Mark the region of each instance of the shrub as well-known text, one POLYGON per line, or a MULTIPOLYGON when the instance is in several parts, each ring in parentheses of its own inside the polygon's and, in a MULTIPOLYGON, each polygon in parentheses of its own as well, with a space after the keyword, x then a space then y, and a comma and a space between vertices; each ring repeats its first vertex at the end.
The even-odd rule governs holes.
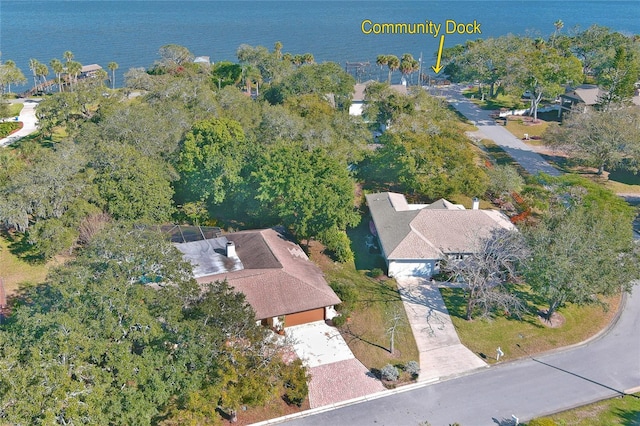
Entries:
POLYGON ((344 315, 338 315, 332 319, 332 322, 335 327, 342 327, 346 322, 346 316, 344 315))
POLYGON ((331 282, 330 285, 333 290, 342 301, 342 303, 336 307, 341 312, 346 312, 351 311, 355 309, 355 305, 358 299, 358 293, 356 288, 353 284, 347 283, 335 282, 331 282))
POLYGON ((34 245, 34 248, 43 259, 49 259, 65 250, 70 250, 78 236, 76 231, 65 226, 60 219, 53 218, 46 220, 42 220, 35 224, 29 231, 28 235, 30 244, 34 245))
POLYGON ((11 122, 4 122, 0 123, 0 138, 3 138, 7 136, 13 132, 21 127, 21 124, 17 122, 13 121, 11 122))
POLYGON ((406 363, 404 367, 404 371, 405 371, 413 377, 415 378, 419 374, 420 370, 419 363, 415 361, 411 360, 406 363))
POLYGON ((383 367, 381 371, 381 375, 382 379, 389 381, 397 381, 399 377, 399 370, 394 366, 390 364, 388 364, 383 367))
POLYGON ((384 273, 382 269, 380 268, 374 268, 369 272, 369 276, 373 278, 377 278, 383 275, 384 273))
POLYGON ((345 231, 343 231, 333 227, 323 232, 320 236, 321 241, 323 242, 328 250, 332 252, 336 260, 342 263, 354 262, 354 255, 351 246, 351 242, 345 231))
POLYGON ((300 359, 297 359, 288 366, 286 366, 283 376, 284 385, 286 390, 285 395, 285 399, 288 404, 293 404, 300 406, 308 394, 307 371, 300 359))

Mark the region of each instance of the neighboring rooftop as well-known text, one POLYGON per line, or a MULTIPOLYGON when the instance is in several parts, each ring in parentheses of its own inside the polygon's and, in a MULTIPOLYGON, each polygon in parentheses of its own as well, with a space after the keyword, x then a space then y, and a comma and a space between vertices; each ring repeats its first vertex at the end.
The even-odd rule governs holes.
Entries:
POLYGON ((194 266, 194 275, 200 284, 225 280, 237 291, 244 293, 247 301, 254 309, 257 319, 264 319, 339 304, 340 300, 326 282, 320 269, 310 261, 302 249, 277 229, 265 229, 230 233, 220 237, 175 245, 194 266), (236 256, 227 256, 226 250, 231 242, 236 256))
POLYGON ((583 103, 588 106, 592 106, 597 104, 604 93, 597 85, 587 84, 583 84, 571 90, 568 90, 562 97, 570 99, 575 102, 583 103))
POLYGON ((402 194, 385 192, 366 195, 366 197, 381 245, 387 259, 437 259, 449 254, 463 254, 473 252, 476 240, 487 235, 492 229, 499 227, 511 229, 513 225, 501 212, 494 210, 467 210, 461 205, 442 199, 430 204, 413 205, 408 203, 402 194))

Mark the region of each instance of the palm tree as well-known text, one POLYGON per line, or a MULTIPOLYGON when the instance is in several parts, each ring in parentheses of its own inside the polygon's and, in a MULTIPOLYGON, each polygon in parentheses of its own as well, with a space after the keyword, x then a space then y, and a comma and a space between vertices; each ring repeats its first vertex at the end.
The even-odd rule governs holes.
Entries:
POLYGON ((418 71, 419 67, 419 63, 410 53, 405 53, 402 57, 400 63, 400 69, 402 74, 409 77, 416 71, 418 71))
POLYGON ((111 81, 112 85, 112 89, 115 89, 115 71, 118 69, 119 65, 115 62, 109 62, 107 66, 108 69, 111 70, 112 76, 111 81))
POLYGON ((62 90, 61 81, 61 76, 64 71, 64 66, 60 60, 56 58, 55 58, 50 61, 50 65, 53 71, 56 75, 57 83, 59 88, 59 92, 63 91, 62 90))
POLYGON ((388 56, 386 55, 378 55, 376 59, 376 63, 380 68, 381 71, 382 67, 388 64, 388 56))
POLYGON ((555 30, 553 39, 552 46, 555 47, 555 41, 563 27, 564 27, 564 22, 560 19, 555 22, 554 23, 555 30))
POLYGON ((44 86, 45 82, 46 84, 46 77, 49 73, 49 70, 46 64, 42 63, 38 63, 36 67, 36 75, 38 76, 38 80, 41 85, 43 85, 43 89, 47 89, 44 86))
POLYGON ((252 91, 252 84, 255 83, 256 91, 256 96, 260 95, 259 94, 259 85, 262 81, 262 76, 259 69, 256 66, 248 65, 243 68, 243 76, 245 80, 245 84, 248 92, 250 95, 252 91))
POLYGON ((397 56, 393 55, 388 55, 387 58, 387 65, 389 69, 388 79, 388 83, 391 84, 391 80, 392 72, 398 70, 400 66, 400 61, 397 56))
POLYGON ((78 75, 81 71, 82 70, 82 66, 79 62, 75 61, 69 61, 67 64, 66 69, 67 73, 69 76, 73 76, 73 83, 77 85, 77 81, 78 75))
POLYGON ((12 92, 11 91, 11 83, 25 83, 27 80, 21 71, 13 60, 8 60, 3 63, 5 64, 0 64, 0 68, 4 68, 3 82, 0 85, 0 96, 4 94, 4 84, 6 84, 8 93, 12 92))
POLYGON ((74 58, 74 54, 70 51, 66 51, 63 53, 63 57, 65 58, 67 64, 74 58))
POLYGON ((283 44, 279 41, 277 41, 274 46, 274 52, 276 59, 280 59, 282 55, 282 50, 283 44))
POLYGON ((29 68, 32 72, 33 77, 34 81, 34 89, 36 89, 38 82, 37 67, 38 69, 39 62, 37 59, 31 58, 29 61, 29 68))
POLYGON ((305 64, 313 64, 314 62, 314 56, 310 53, 304 53, 306 54, 302 55, 302 59, 305 64))

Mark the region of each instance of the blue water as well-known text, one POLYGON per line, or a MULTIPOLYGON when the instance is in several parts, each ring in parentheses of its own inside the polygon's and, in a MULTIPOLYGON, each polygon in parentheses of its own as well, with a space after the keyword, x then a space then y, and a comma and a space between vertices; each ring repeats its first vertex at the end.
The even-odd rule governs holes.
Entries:
POLYGON ((110 60, 118 63, 117 82, 121 85, 123 73, 131 67, 148 67, 156 60, 159 47, 165 44, 176 43, 187 47, 196 55, 210 56, 213 61, 236 60, 235 51, 240 44, 263 45, 272 49, 276 41, 283 42, 283 52, 312 53, 317 61, 335 61, 344 65, 346 61, 369 61, 373 64, 377 55, 411 53, 417 58, 423 55, 425 67, 432 66, 439 39, 428 34, 414 35, 364 35, 361 30, 362 21, 366 19, 379 23, 432 21, 442 24, 448 19, 463 23, 480 22, 482 34, 446 36, 445 47, 480 37, 498 36, 509 33, 547 37, 554 32, 553 23, 560 18, 565 22, 564 33, 570 32, 575 26, 584 28, 596 23, 627 34, 640 34, 640 1, 521 1, 517 0, 469 1, 345 1, 335 2, 313 1, 61 1, 23 1, 0 1, 0 50, 3 60, 14 60, 27 77, 29 57, 48 64, 53 57, 61 59, 64 51, 73 51, 76 60, 84 64, 98 63, 105 67, 110 60))

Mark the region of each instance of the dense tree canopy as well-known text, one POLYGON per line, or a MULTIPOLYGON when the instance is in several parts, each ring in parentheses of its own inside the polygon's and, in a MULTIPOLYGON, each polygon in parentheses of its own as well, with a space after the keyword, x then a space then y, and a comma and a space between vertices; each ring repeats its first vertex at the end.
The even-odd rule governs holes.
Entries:
POLYGON ((240 172, 245 160, 248 150, 243 130, 237 121, 226 119, 213 119, 196 123, 184 139, 176 167, 181 174, 182 180, 179 185, 187 201, 199 200, 206 201, 212 204, 219 204, 224 201, 227 193, 240 182, 240 172))
POLYGON ((598 174, 602 174, 604 170, 610 170, 621 167, 636 171, 640 160, 640 112, 637 107, 619 106, 599 110, 591 109, 583 113, 579 111, 572 113, 563 121, 562 125, 550 128, 545 137, 549 146, 567 152, 587 165, 598 168, 598 174))
POLYGON ((255 324, 253 312, 241 295, 234 292, 224 283, 215 283, 200 291, 191 277, 190 266, 182 260, 179 252, 160 235, 138 229, 116 227, 108 229, 93 241, 76 260, 51 272, 45 285, 28 289, 23 304, 15 307, 12 319, 0 331, 0 404, 3 421, 16 424, 157 424, 163 421, 173 425, 189 418, 216 423, 215 407, 234 411, 242 405, 262 404, 273 396, 285 394, 284 381, 302 367, 298 364, 285 365, 279 354, 279 347, 265 339, 265 329, 255 324), (159 288, 144 283, 151 281, 162 283, 159 288), (194 403, 204 398, 208 403, 194 403))
POLYGON ((449 196, 458 193, 474 196, 485 193, 487 182, 486 173, 476 165, 476 158, 468 140, 458 127, 456 118, 446 108, 442 101, 430 96, 423 91, 418 91, 409 95, 402 95, 374 84, 371 93, 375 96, 371 106, 367 106, 367 114, 392 118, 391 126, 379 139, 382 146, 370 155, 368 162, 360 173, 365 178, 383 185, 400 185, 402 191, 431 199, 449 196))
POLYGON ((261 217, 277 217, 283 224, 291 229, 298 238, 307 239, 319 236, 322 232, 334 227, 340 230, 357 225, 359 218, 354 207, 354 184, 350 177, 346 167, 320 150, 307 151, 294 143, 282 142, 270 146, 257 160, 251 172, 248 191, 257 203, 256 213, 261 217))
POLYGON ((596 296, 614 294, 622 290, 630 290, 632 281, 639 278, 637 247, 633 240, 632 222, 635 210, 623 200, 604 188, 580 178, 569 176, 561 178, 549 178, 545 183, 550 190, 548 194, 550 207, 540 223, 524 230, 532 253, 524 273, 526 280, 548 303, 547 313, 549 317, 567 302, 583 304, 600 302, 596 296))
POLYGON ((320 64, 309 64, 300 67, 283 81, 278 84, 272 85, 269 89, 264 92, 264 96, 270 103, 275 104, 281 103, 290 96, 308 94, 316 94, 325 97, 331 97, 335 105, 338 109, 348 111, 355 82, 355 79, 349 74, 345 72, 339 64, 332 62, 328 62, 320 64))
POLYGON ((496 86, 517 96, 528 90, 530 96, 533 115, 542 97, 552 101, 567 85, 576 87, 584 82, 596 82, 604 88, 607 94, 603 100, 607 103, 629 99, 632 94, 632 86, 640 77, 640 44, 636 38, 630 37, 595 24, 585 30, 575 29, 571 35, 559 34, 564 25, 561 20, 554 23, 556 30, 549 40, 524 36, 507 35, 495 38, 480 39, 446 49, 442 56, 446 63, 445 71, 454 81, 477 82, 490 85, 489 97, 497 95, 496 86))

